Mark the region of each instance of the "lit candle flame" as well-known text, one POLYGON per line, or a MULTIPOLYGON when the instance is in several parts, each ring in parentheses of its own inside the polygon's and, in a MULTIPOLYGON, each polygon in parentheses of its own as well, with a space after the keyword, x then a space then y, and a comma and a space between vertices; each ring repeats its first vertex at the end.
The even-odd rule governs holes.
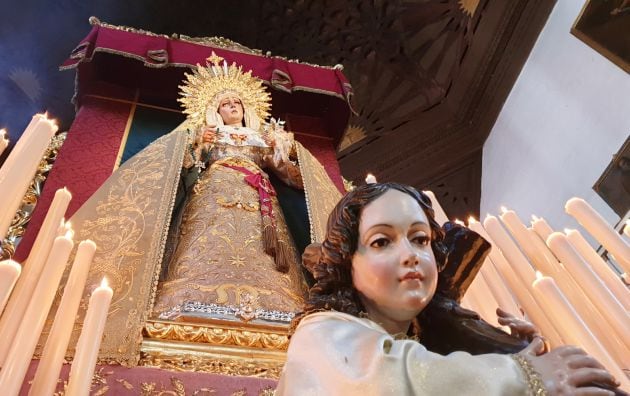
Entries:
POLYGON ((49 118, 49 115, 47 111, 42 114, 36 114, 36 117, 38 117, 44 121, 48 122, 55 131, 55 133, 58 129, 58 125, 56 120, 51 118, 49 118))
POLYGON ((368 184, 373 184, 377 183, 377 179, 376 178, 373 174, 369 173, 368 173, 365 179, 365 183, 368 184))
POLYGON ((0 129, 0 137, 1 139, 5 139, 7 132, 5 128, 1 128, 3 129, 0 129))
POLYGON ((508 210, 505 206, 501 206, 500 209, 503 214, 507 212, 508 210))
POLYGON ((459 225, 464 226, 465 226, 465 223, 462 221, 458 219, 455 219, 454 222, 459 225))
POLYGON ((538 270, 534 271, 536 272, 536 279, 542 279, 544 275, 538 270))
POLYGON ((65 238, 70 239, 68 240, 72 240, 74 236, 74 231, 70 229, 68 229, 65 234, 65 238))
POLYGON ((575 231, 574 229, 564 228, 564 230, 565 234, 569 234, 571 232, 575 231))
POLYGON ((469 216, 468 221, 469 226, 471 224, 477 223, 477 220, 473 217, 475 216, 469 216))
POLYGON ((101 282, 100 287, 104 287, 102 288, 108 287, 108 282, 106 277, 103 277, 102 281, 101 282))
POLYGON ((531 216, 533 221, 537 221, 541 219, 537 216, 532 214, 531 216))

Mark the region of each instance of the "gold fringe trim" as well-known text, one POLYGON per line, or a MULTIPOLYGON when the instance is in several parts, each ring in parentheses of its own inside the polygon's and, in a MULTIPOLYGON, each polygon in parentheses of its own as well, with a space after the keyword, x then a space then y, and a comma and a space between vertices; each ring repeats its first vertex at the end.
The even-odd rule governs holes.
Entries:
POLYGON ((525 376, 525 378, 528 388, 528 396, 547 396, 547 391, 541 378, 540 375, 526 358, 518 354, 514 354, 510 355, 514 361, 518 364, 525 376))

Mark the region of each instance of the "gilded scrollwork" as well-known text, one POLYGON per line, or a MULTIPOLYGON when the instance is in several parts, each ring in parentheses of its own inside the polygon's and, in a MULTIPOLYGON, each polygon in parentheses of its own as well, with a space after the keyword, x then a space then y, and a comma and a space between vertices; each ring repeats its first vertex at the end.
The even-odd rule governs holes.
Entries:
MULTIPOLYGON (((78 325, 74 327, 70 345, 75 345, 79 335, 87 306, 87 300, 95 285, 99 284, 105 275, 114 290, 114 294, 99 355, 99 363, 116 363, 128 366, 135 365, 139 357, 140 335, 149 311, 148 307, 154 295, 166 236, 166 225, 169 221, 175 195, 176 185, 167 185, 167 180, 176 180, 181 170, 182 155, 178 157, 172 153, 183 153, 187 138, 185 133, 175 132, 159 139, 151 146, 123 164, 117 171, 119 177, 110 179, 71 217, 76 240, 92 239, 97 245, 97 252, 91 265, 86 287, 78 315, 78 325)), ((48 332, 53 317, 49 317, 44 334, 48 332)), ((67 353, 68 358, 73 356, 75 348, 71 347, 67 353)), ((67 269, 61 284, 65 285, 68 274, 67 269)), ((58 297, 54 303, 53 314, 60 301, 58 297)))
POLYGON ((24 196, 20 207, 14 217, 5 239, 0 242, 0 260, 8 259, 14 255, 16 248, 25 232, 34 210, 38 202, 46 179, 55 162, 58 153, 66 138, 67 132, 54 135, 41 160, 34 177, 24 196))
POLYGON ((230 359, 225 357, 210 359, 206 357, 179 355, 164 355, 157 353, 143 354, 140 360, 140 365, 149 367, 153 367, 176 371, 192 371, 235 376, 249 376, 262 378, 279 379, 284 362, 263 361, 255 359, 230 359))
POLYGON ((306 193, 307 206, 310 223, 311 242, 321 242, 324 238, 328 216, 342 196, 330 179, 325 169, 313 155, 305 148, 300 144, 296 142, 296 148, 305 191, 306 193))
POLYGON ((284 330, 278 329, 273 331, 267 330, 258 330, 252 326, 245 330, 241 327, 233 327, 203 324, 204 325, 188 324, 183 324, 175 322, 166 322, 149 320, 145 325, 144 332, 146 337, 160 340, 181 341, 226 346, 252 347, 257 348, 281 351, 286 351, 289 343, 288 334, 288 330, 284 330))

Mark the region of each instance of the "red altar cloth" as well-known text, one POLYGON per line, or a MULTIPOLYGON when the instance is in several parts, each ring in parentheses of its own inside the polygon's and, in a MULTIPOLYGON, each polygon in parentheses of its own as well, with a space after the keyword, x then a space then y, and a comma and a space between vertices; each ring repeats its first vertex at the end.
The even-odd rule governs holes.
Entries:
MULTIPOLYGON (((275 389, 277 382, 271 379, 223 375, 195 372, 182 372, 143 367, 128 368, 115 365, 97 365, 90 395, 136 395, 145 394, 150 395, 157 394, 180 395, 254 395, 269 394, 269 390, 275 389)), ((33 360, 26 375, 20 394, 26 396, 36 371, 38 360, 33 360)), ((71 365, 64 364, 60 377, 63 381, 67 381, 71 365)), ((57 392, 64 390, 64 383, 58 382, 57 392)))

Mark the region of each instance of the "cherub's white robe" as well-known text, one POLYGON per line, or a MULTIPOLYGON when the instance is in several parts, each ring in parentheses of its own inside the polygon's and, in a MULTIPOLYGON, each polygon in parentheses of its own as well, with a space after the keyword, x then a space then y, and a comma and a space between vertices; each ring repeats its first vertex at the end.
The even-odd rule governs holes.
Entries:
POLYGON ((526 395, 528 391, 526 379, 519 365, 508 355, 490 354, 474 356, 464 352, 457 352, 444 356, 429 351, 421 344, 413 340, 396 340, 380 326, 372 321, 337 312, 319 312, 305 317, 298 326, 289 346, 287 361, 277 389, 276 395, 437 395, 441 396, 452 395, 526 395))

